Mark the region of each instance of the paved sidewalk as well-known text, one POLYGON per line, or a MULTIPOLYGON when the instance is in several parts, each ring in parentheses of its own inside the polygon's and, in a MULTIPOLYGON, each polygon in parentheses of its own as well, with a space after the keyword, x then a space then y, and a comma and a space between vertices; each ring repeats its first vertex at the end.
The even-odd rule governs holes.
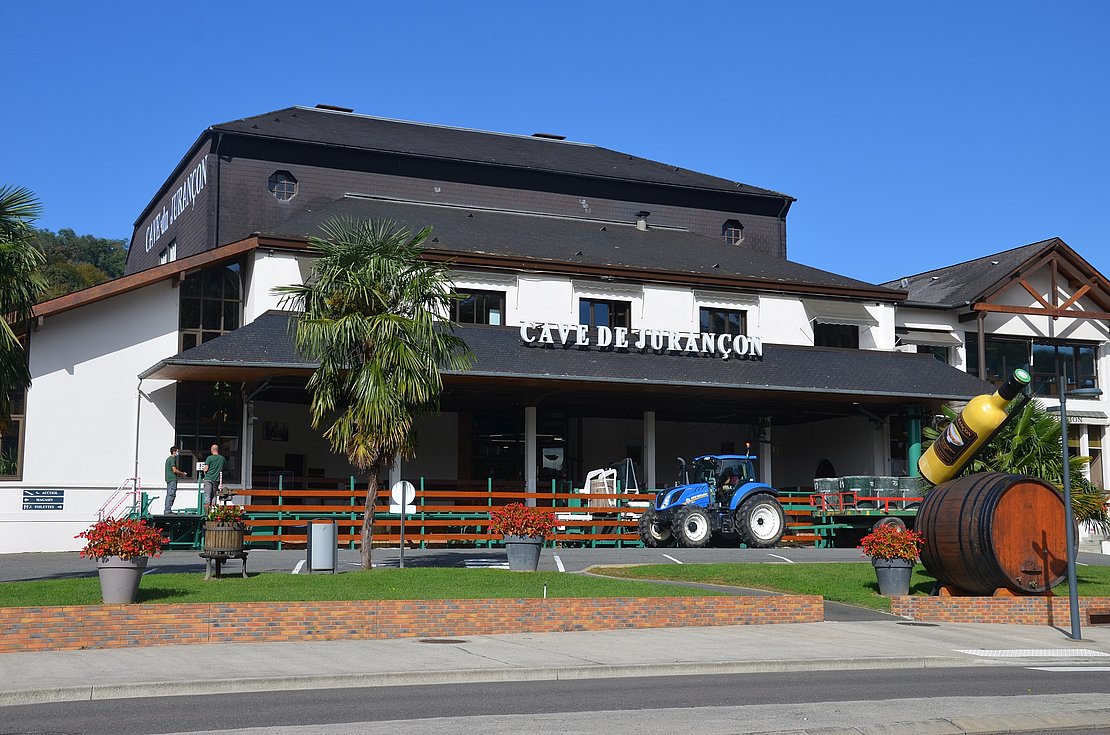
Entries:
POLYGON ((275 690, 471 682, 809 670, 1058 664, 1110 666, 1110 628, 1087 627, 1082 642, 1072 642, 1062 631, 1048 627, 989 624, 925 624, 887 621, 656 629, 481 636, 446 639, 411 639, 176 646, 0 654, 0 706, 40 702, 275 690), (1025 651, 1028 656, 1014 657, 1012 651, 1025 651))

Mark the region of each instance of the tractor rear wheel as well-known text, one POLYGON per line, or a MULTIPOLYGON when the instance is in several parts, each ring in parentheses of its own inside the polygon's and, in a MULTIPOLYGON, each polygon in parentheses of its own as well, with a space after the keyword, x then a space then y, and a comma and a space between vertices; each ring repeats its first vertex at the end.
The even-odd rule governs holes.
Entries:
POLYGON ((775 546, 781 539, 785 530, 785 519, 782 506, 773 496, 761 493, 745 499, 734 513, 734 524, 741 541, 750 548, 767 548, 775 546))
POLYGON ((685 547, 698 548, 706 546, 712 535, 710 517, 707 511, 699 506, 689 505, 678 512, 672 524, 672 532, 678 543, 685 547))
POLYGON ((645 547, 650 548, 666 547, 672 545, 674 538, 670 526, 660 522, 657 512, 649 508, 642 513, 639 519, 639 535, 645 547))

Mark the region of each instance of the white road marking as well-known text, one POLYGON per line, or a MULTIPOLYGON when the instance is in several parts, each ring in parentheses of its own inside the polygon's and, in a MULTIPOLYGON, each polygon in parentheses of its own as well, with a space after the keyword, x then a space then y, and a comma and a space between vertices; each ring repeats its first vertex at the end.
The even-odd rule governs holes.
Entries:
POLYGON ((554 560, 556 565, 559 572, 565 572, 565 568, 559 556, 557 555, 553 555, 554 560))
POLYGON ((154 573, 159 570, 157 568, 153 568, 147 570, 142 573, 142 576, 145 576, 154 573))
POLYGON ((301 569, 302 569, 306 562, 306 560, 300 560, 296 565, 291 574, 299 574, 301 569))
POLYGON ((509 565, 507 561, 502 558, 496 557, 487 557, 483 558, 467 558, 464 563, 466 568, 486 568, 509 569, 509 565))
POLYGON ((776 554, 768 553, 769 556, 781 559, 786 562, 791 564, 795 563, 794 561, 785 557, 776 554))
POLYGON ((1090 566, 1086 563, 1076 561, 1075 563, 1080 566, 1090 566))
POLYGON ((1058 673, 1075 672, 1110 672, 1110 667, 1088 667, 1076 666, 1074 667, 1027 667, 1031 670, 1035 670, 1058 673))
POLYGON ((671 556, 666 554, 661 555, 677 564, 683 564, 683 562, 671 556))
POLYGON ((1090 649, 956 649, 956 652, 985 657, 1000 658, 1055 658, 1078 657, 1108 657, 1110 653, 1103 652, 1090 649))

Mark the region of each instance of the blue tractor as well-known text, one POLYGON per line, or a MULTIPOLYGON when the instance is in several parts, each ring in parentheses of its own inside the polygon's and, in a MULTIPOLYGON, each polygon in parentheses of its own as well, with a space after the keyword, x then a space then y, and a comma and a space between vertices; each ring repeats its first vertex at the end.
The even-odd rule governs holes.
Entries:
POLYGON ((769 548, 780 542, 785 529, 785 515, 777 497, 778 491, 757 479, 754 464, 755 457, 750 455, 706 455, 695 458, 692 467, 693 483, 684 460, 679 459, 679 479, 674 488, 663 490, 656 495, 654 505, 640 516, 639 535, 647 547, 664 547, 676 543, 681 546, 698 548, 706 546, 714 535, 735 537, 750 548, 769 548))

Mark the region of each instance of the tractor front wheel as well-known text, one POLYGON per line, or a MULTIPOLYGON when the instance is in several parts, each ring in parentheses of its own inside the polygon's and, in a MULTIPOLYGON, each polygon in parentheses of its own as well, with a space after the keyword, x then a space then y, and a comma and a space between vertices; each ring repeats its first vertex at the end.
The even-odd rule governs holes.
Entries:
POLYGON ((775 546, 781 539, 785 530, 785 519, 782 507, 775 497, 765 494, 758 494, 744 500, 735 512, 734 521, 740 540, 750 548, 767 548, 775 546))
POLYGON ((706 546, 712 536, 710 517, 707 511, 699 506, 689 505, 678 512, 672 524, 672 531, 679 544, 686 547, 699 548, 706 546))
POLYGON ((645 547, 654 548, 670 546, 674 540, 671 528, 667 525, 660 522, 657 512, 653 509, 647 509, 641 515, 639 521, 639 535, 645 547))

